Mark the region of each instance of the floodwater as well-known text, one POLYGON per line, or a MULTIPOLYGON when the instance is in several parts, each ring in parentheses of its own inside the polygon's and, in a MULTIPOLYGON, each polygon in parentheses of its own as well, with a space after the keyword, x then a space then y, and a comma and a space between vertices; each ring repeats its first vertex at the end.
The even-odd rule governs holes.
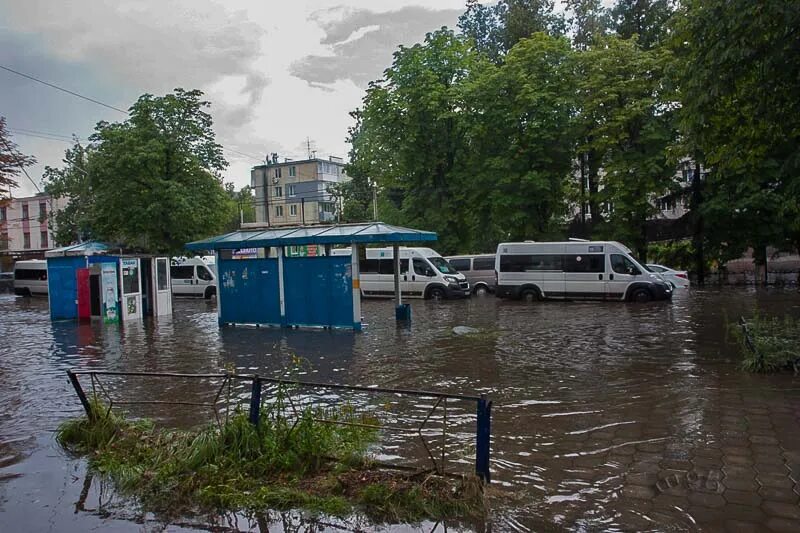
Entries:
MULTIPOLYGON (((268 513, 260 517, 192 517, 168 523, 118 496, 108 484, 87 474, 85 461, 66 456, 54 441, 53 432, 61 421, 81 414, 79 403, 65 376, 66 369, 203 373, 227 370, 279 377, 298 355, 304 361, 291 377, 313 381, 488 395, 492 402, 492 512, 487 523, 470 526, 478 530, 507 531, 576 530, 800 530, 800 378, 789 373, 767 376, 742 373, 736 347, 726 340, 726 324, 757 308, 766 313, 800 315, 800 296, 796 291, 700 290, 678 292, 673 302, 645 304, 554 302, 530 304, 500 301, 492 297, 450 302, 413 302, 413 322, 409 328, 396 327, 390 301, 367 301, 362 308, 367 325, 362 333, 218 327, 214 302, 176 299, 173 318, 142 325, 111 326, 100 324, 50 323, 45 300, 0 295, 0 531, 51 531, 230 530, 264 528, 274 531, 373 529, 364 522, 308 521, 299 513, 268 513), (468 339, 451 333, 457 324, 479 328, 481 333, 468 339)), ((469 471, 474 453, 474 404, 449 401, 446 437, 440 438, 444 416, 431 399, 325 391, 298 392, 298 401, 348 401, 390 423, 411 428, 433 412, 424 432, 437 460, 444 441, 447 471, 469 471)), ((211 402, 220 382, 107 378, 105 388, 116 401, 141 399, 211 402)), ((160 424, 184 427, 215 420, 211 408, 169 405, 125 405, 133 415, 155 417, 160 424)), ((422 466, 429 460, 417 437, 386 432, 374 452, 381 460, 422 466)), ((225 405, 247 396, 243 385, 223 394, 225 405)), ((392 530, 441 529, 440 524, 388 527, 392 530)))

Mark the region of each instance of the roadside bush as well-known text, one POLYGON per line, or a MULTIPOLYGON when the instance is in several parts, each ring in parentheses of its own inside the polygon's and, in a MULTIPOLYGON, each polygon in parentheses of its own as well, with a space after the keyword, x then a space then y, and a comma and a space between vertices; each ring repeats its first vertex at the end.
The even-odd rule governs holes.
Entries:
POLYGON ((752 372, 774 372, 790 367, 797 373, 800 368, 800 320, 788 316, 782 317, 768 317, 757 313, 748 321, 741 320, 739 326, 730 329, 737 340, 744 358, 742 364, 743 368, 752 372))

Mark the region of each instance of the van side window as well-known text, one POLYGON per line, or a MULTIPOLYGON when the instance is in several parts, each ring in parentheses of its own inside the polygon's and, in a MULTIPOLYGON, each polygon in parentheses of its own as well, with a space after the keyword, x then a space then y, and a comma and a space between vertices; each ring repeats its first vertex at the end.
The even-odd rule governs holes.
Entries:
POLYGON ((197 277, 204 281, 212 281, 213 277, 209 270, 204 266, 197 266, 197 277))
POLYGON ((171 279, 192 279, 194 274, 194 267, 190 265, 174 265, 170 267, 171 279))
POLYGON ((605 256, 602 254, 574 254, 574 255, 564 255, 564 271, 567 272, 601 273, 605 271, 605 256))
POLYGON ((394 273, 395 260, 392 258, 384 258, 378 260, 379 265, 378 268, 378 274, 384 274, 393 275, 394 273))
POLYGON ((400 264, 400 274, 406 274, 408 271, 409 260, 407 259, 402 259, 401 257, 400 264))
POLYGON ((375 259, 361 259, 359 265, 359 269, 361 273, 378 273, 379 265, 379 260, 375 259))
POLYGON ((428 277, 433 277, 435 274, 433 270, 430 266, 425 260, 418 258, 413 258, 413 264, 414 270, 416 274, 428 277))
POLYGON ((536 254, 538 255, 501 255, 500 268, 501 272, 518 272, 541 271, 562 271, 562 255, 536 254))
POLYGON ((473 259, 473 270, 479 271, 480 270, 494 270, 495 266, 495 257, 485 257, 483 258, 477 258, 473 259))
POLYGON ((451 265, 453 267, 457 270, 461 272, 471 271, 470 264, 470 258, 463 258, 461 259, 449 259, 448 261, 451 265))
POLYGON ((626 257, 620 254, 610 254, 612 268, 615 273, 634 275, 642 274, 641 273, 638 268, 626 257))

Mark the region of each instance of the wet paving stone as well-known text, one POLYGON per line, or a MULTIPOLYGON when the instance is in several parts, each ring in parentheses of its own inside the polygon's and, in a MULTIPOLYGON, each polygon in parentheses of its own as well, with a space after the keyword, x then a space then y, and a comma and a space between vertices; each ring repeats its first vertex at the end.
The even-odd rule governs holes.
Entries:
POLYGON ((769 515, 800 521, 800 505, 789 503, 780 502, 764 501, 760 507, 769 515))
POLYGON ((727 503, 722 509, 724 515, 728 518, 745 521, 761 523, 766 520, 767 516, 759 507, 727 503))
POLYGON ((764 486, 778 488, 783 488, 791 490, 794 484, 788 475, 774 474, 759 474, 757 477, 757 481, 764 486))
POLYGON ((655 489, 651 486, 639 485, 632 484, 624 487, 622 493, 624 497, 651 501, 654 498, 656 493, 655 489))
POLYGON ((688 498, 691 505, 715 508, 724 507, 727 503, 721 494, 692 491, 689 493, 688 498))
POLYGON ((776 517, 771 517, 763 524, 770 530, 779 533, 797 533, 800 529, 800 521, 776 517))
POLYGON ((761 522, 750 522, 739 520, 729 520, 731 519, 725 521, 724 528, 727 533, 760 533, 765 529, 761 522))
POLYGON ((766 500, 770 501, 790 503, 798 503, 800 497, 795 491, 793 485, 790 489, 784 488, 779 488, 766 486, 762 486, 759 490, 759 494, 766 500))
POLYGON ((726 501, 730 503, 758 507, 762 502, 762 498, 758 493, 751 491, 743 491, 726 488, 722 494, 726 501))

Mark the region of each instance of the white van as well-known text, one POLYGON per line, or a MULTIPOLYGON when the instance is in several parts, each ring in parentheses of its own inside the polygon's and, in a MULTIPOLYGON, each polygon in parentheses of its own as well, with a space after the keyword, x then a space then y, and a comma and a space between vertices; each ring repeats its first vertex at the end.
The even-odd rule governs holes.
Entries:
POLYGON ((170 269, 172 293, 179 296, 189 296, 202 297, 209 299, 217 294, 217 277, 215 271, 214 265, 208 265, 202 258, 173 258, 170 269))
POLYGON ((498 245, 495 261, 497 277, 496 296, 503 298, 525 299, 529 301, 553 298, 562 299, 590 299, 646 302, 652 300, 663 300, 672 298, 672 288, 659 276, 651 272, 634 258, 630 250, 620 243, 611 241, 571 241, 567 242, 532 242, 502 243, 498 245))
POLYGON ((14 294, 25 296, 38 295, 49 295, 48 286, 47 264, 46 260, 25 260, 14 263, 14 294))
MULTIPOLYGON (((416 298, 435 299, 468 297, 471 293, 469 284, 464 275, 460 273, 435 251, 429 248, 418 248, 400 247, 400 287, 403 298, 416 298)), ((392 248, 367 248, 365 252, 366 258, 359 262, 361 294, 365 297, 394 297, 394 270, 395 264, 392 248)), ((330 255, 351 255, 350 248, 332 250, 330 255)))

